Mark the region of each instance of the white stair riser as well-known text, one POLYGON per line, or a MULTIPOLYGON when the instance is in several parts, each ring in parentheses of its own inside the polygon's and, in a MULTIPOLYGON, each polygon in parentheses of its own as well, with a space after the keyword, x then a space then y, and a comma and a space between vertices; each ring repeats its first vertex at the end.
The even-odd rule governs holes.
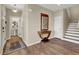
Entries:
POLYGON ((69 29, 73 29, 71 30, 75 29, 79 29, 77 28, 67 28, 69 29))
POLYGON ((79 44, 79 41, 70 40, 70 39, 63 38, 63 40, 75 43, 79 44))
POLYGON ((79 30, 74 28, 73 29, 69 28, 66 30, 79 30))
POLYGON ((76 24, 68 24, 71 25, 78 25, 76 24))
POLYGON ((70 36, 65 36, 66 38, 70 38, 75 40, 79 40, 79 38, 70 36))
POLYGON ((78 26, 68 26, 68 28, 78 28, 78 26))
POLYGON ((71 23, 68 25, 77 25, 79 23, 71 23))
POLYGON ((67 29, 67 31, 79 31, 79 30, 75 29, 67 29))
POLYGON ((69 25, 69 27, 77 27, 77 25, 69 25))
POLYGON ((78 24, 76 23, 69 23, 72 24, 78 24))
POLYGON ((67 27, 70 28, 79 28, 78 26, 73 26, 75 27, 69 26, 67 27))
POLYGON ((65 36, 63 36, 69 40, 78 41, 79 41, 79 32, 78 23, 70 23, 67 30, 66 31, 65 36))
POLYGON ((68 30, 65 32, 74 32, 79 33, 79 31, 77 29, 76 31, 72 30, 68 30))
POLYGON ((77 34, 65 33, 65 35, 77 36, 79 37, 79 34, 77 34))
POLYGON ((79 34, 79 32, 75 31, 66 31, 66 33, 75 33, 79 34))
POLYGON ((71 25, 78 25, 76 24, 68 24, 71 25))

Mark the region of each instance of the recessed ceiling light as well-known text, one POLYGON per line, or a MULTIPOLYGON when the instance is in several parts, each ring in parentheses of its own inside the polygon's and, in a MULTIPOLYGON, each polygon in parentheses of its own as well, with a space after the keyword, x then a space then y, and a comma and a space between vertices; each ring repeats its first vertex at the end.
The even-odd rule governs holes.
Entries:
POLYGON ((17 13, 19 11, 16 9, 11 10, 15 13, 17 13))

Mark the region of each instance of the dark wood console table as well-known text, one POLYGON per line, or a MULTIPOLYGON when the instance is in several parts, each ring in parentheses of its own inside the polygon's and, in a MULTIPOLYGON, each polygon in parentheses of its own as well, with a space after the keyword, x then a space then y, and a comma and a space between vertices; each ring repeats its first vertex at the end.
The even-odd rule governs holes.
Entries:
POLYGON ((48 42, 50 40, 48 39, 51 33, 51 31, 38 31, 38 33, 40 37, 42 40, 40 41, 44 42, 48 42))

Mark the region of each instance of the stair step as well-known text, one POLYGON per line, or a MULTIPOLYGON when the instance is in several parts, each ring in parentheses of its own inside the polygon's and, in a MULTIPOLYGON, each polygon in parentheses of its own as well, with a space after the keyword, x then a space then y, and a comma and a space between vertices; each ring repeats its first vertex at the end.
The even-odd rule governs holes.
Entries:
POLYGON ((79 38, 70 36, 63 36, 66 38, 74 40, 79 41, 79 38))
POLYGON ((77 25, 78 23, 75 24, 75 23, 71 24, 68 25, 77 25))
POLYGON ((71 23, 68 25, 77 25, 79 23, 71 23))
POLYGON ((79 28, 67 28, 70 29, 75 29, 79 30, 79 28))
POLYGON ((79 30, 75 29, 67 29, 67 31, 79 31, 79 30))
POLYGON ((66 31, 66 33, 68 33, 79 34, 79 32, 77 31, 66 31))
POLYGON ((63 37, 66 39, 75 41, 79 42, 79 40, 73 39, 74 38, 63 37))
POLYGON ((76 33, 65 33, 66 35, 70 35, 79 36, 79 33, 75 34, 76 33))
POLYGON ((68 25, 72 25, 77 24, 79 23, 71 23, 68 25))
POLYGON ((66 30, 78 30, 75 28, 71 29, 69 28, 66 30))
POLYGON ((77 25, 75 26, 69 26, 67 27, 72 29, 73 28, 79 28, 77 25))
POLYGON ((76 26, 78 25, 69 25, 71 27, 76 26))
POLYGON ((71 41, 75 41, 79 43, 79 30, 78 23, 70 23, 66 32, 65 33, 64 38, 71 41))
POLYGON ((79 33, 79 30, 68 30, 65 32, 72 32, 79 33))
POLYGON ((73 34, 65 34, 65 36, 68 36, 75 37, 79 38, 79 35, 73 34))
POLYGON ((78 44, 79 44, 79 41, 69 39, 65 38, 62 39, 69 42, 72 42, 78 44))
POLYGON ((78 27, 68 27, 68 29, 79 29, 78 27))
POLYGON ((67 31, 79 31, 76 29, 67 29, 67 31))
POLYGON ((71 26, 78 26, 76 25, 68 25, 71 26))
POLYGON ((68 26, 68 28, 78 28, 78 26, 68 26))
POLYGON ((73 23, 69 23, 72 24, 77 24, 77 22, 71 22, 73 23))

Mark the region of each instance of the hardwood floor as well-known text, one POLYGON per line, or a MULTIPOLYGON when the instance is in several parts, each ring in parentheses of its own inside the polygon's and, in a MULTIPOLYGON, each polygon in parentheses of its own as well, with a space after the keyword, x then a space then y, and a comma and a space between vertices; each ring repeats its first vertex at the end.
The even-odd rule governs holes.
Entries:
POLYGON ((25 47, 26 47, 26 46, 21 37, 14 35, 16 36, 11 36, 11 38, 7 40, 6 41, 3 49, 3 53, 4 55, 7 54, 11 53, 19 49, 21 49, 25 47))
POLYGON ((52 39, 48 42, 44 43, 42 42, 38 44, 28 47, 21 49, 7 55, 78 55, 79 53, 79 44, 77 44, 65 41, 58 39, 52 39))

